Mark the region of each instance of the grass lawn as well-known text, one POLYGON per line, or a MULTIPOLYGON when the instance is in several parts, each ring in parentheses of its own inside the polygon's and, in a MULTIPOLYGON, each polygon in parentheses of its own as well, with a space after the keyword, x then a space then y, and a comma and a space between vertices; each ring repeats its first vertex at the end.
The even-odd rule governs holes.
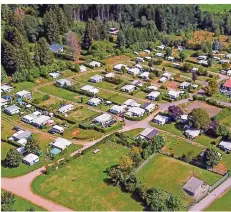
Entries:
POLYGON ((230 205, 231 197, 231 190, 228 191, 228 192, 214 202, 205 210, 208 211, 231 211, 231 203, 230 205))
POLYGON ((32 82, 28 82, 27 81, 23 82, 15 83, 13 85, 15 86, 15 90, 14 88, 13 92, 17 92, 21 90, 28 90, 28 91, 32 89, 35 85, 36 84, 32 82))
POLYGON ((162 150, 165 152, 172 153, 175 155, 173 156, 177 156, 179 157, 183 155, 181 154, 186 154, 187 152, 192 151, 194 152, 193 156, 198 156, 199 154, 203 149, 203 148, 196 146, 195 146, 191 144, 186 142, 185 140, 181 139, 178 138, 174 136, 170 136, 163 133, 160 133, 160 135, 164 136, 166 141, 166 145, 165 146, 162 150))
POLYGON ((110 100, 118 104, 123 104, 127 99, 128 101, 128 97, 127 97, 117 94, 113 95, 110 97, 110 100))
POLYGON ((91 141, 99 138, 103 136, 103 133, 99 132, 95 130, 85 130, 78 128, 74 129, 67 130, 65 131, 63 136, 69 139, 76 138, 74 139, 85 140, 91 141))
POLYGON ((148 94, 142 91, 140 91, 133 96, 135 96, 141 98, 146 99, 146 97, 148 94))
POLYGON ((211 185, 215 183, 221 176, 213 173, 191 165, 187 163, 177 160, 173 158, 158 154, 150 160, 137 174, 138 179, 145 183, 148 188, 155 187, 161 188, 171 193, 179 195, 183 200, 187 204, 193 199, 185 193, 182 188, 187 181, 194 175, 198 178, 205 181, 207 184, 211 185))
POLYGON ((92 110, 85 108, 81 108, 83 109, 78 109, 75 111, 67 115, 71 118, 78 121, 82 121, 89 118, 94 116, 99 115, 99 113, 92 110))
POLYGON ((165 131, 175 135, 181 136, 185 137, 183 136, 183 132, 179 130, 175 127, 175 123, 174 122, 167 124, 163 125, 159 125, 155 123, 154 124, 151 120, 150 124, 154 127, 165 131))
MULTIPOLYGON (((47 211, 41 207, 38 206, 34 204, 27 200, 15 195, 15 201, 13 206, 13 210, 16 211, 28 211, 28 209, 32 208, 36 211, 47 211)), ((3 189, 2 192, 4 191, 3 189)))
POLYGON ((201 135, 194 139, 194 141, 199 143, 205 146, 210 147, 211 146, 211 142, 216 141, 214 142, 218 143, 218 140, 219 138, 220 140, 219 136, 217 140, 216 138, 212 138, 207 136, 203 134, 201 134, 201 135))
POLYGON ((47 86, 41 87, 40 90, 48 94, 58 96, 56 97, 60 97, 67 100, 75 101, 77 99, 73 98, 80 95, 74 92, 63 89, 64 88, 59 88, 53 85, 49 85, 47 86))
POLYGON ((207 11, 217 13, 219 12, 222 13, 226 11, 227 12, 231 9, 231 5, 229 4, 202 4, 201 3, 200 8, 202 11, 207 11))
POLYGON ((127 136, 132 137, 132 138, 138 136, 140 132, 141 132, 145 129, 143 128, 136 128, 138 129, 134 129, 123 133, 124 134, 127 136))
POLYGON ((138 210, 140 211, 144 208, 129 195, 129 194, 121 192, 120 188, 111 186, 107 184, 107 173, 104 171, 109 167, 118 163, 122 155, 127 154, 129 149, 115 143, 108 142, 97 147, 101 150, 99 154, 94 154, 90 151, 81 157, 74 160, 65 167, 47 176, 43 175, 36 178, 32 185, 34 192, 58 203, 79 211, 91 211, 95 210, 100 211, 104 210, 105 211, 111 210, 128 211, 138 210))

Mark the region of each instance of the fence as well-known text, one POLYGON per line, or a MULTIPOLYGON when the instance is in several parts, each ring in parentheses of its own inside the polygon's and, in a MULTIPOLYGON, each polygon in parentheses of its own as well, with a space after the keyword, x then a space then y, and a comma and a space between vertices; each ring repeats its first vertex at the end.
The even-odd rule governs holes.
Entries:
POLYGON ((212 191, 225 181, 229 176, 229 173, 226 173, 225 175, 214 184, 209 188, 209 192, 211 192, 212 191))
POLYGON ((153 153, 150 157, 145 160, 135 171, 135 173, 136 173, 146 165, 156 154, 157 153, 153 153))

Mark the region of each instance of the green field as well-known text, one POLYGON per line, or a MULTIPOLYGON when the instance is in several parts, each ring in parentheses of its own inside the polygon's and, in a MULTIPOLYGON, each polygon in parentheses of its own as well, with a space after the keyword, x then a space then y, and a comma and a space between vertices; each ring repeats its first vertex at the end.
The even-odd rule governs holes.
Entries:
POLYGON ((205 210, 208 211, 231 211, 231 203, 230 205, 231 199, 231 190, 228 191, 228 192, 214 202, 205 210))
POLYGON ((32 187, 34 192, 58 203, 79 211, 82 210, 86 211, 95 210, 99 211, 102 210, 106 211, 110 210, 129 211, 138 210, 140 211, 144 208, 128 194, 121 191, 119 187, 114 187, 107 184, 107 174, 105 171, 109 166, 116 165, 119 161, 121 156, 128 153, 128 149, 120 145, 109 142, 96 147, 101 150, 100 153, 96 154, 89 152, 73 161, 65 167, 47 176, 40 176, 33 182, 32 187))
POLYGON ((13 206, 13 210, 16 211, 28 211, 28 209, 34 209, 34 211, 47 211, 41 207, 38 206, 20 197, 15 195, 15 201, 13 206))
POLYGON ((207 11, 216 13, 218 12, 222 13, 226 11, 227 13, 230 9, 231 11, 231 4, 202 4, 201 3, 200 8, 202 11, 207 11))
POLYGON ((155 187, 161 188, 169 192, 179 195, 183 199, 186 204, 190 202, 191 198, 184 192, 182 188, 184 185, 193 175, 198 178, 205 181, 207 184, 211 185, 215 183, 221 176, 213 173, 191 165, 187 163, 177 160, 173 158, 158 154, 149 161, 137 174, 138 179, 144 183, 148 188, 155 187))
POLYGON ((163 136, 164 136, 166 141, 166 145, 165 146, 163 149, 163 151, 169 153, 174 154, 174 156, 181 157, 183 153, 184 154, 188 153, 189 151, 193 151, 193 157, 195 157, 199 155, 199 153, 204 149, 202 148, 197 146, 191 145, 193 144, 188 143, 184 140, 174 136, 170 136, 166 134, 162 133, 159 134, 163 136))
POLYGON ((71 91, 66 90, 62 88, 59 88, 53 85, 50 85, 42 87, 41 86, 40 90, 48 94, 52 95, 68 100, 74 101, 77 100, 73 97, 79 96, 78 94, 71 91))
POLYGON ((91 117, 96 116, 101 114, 99 113, 94 111, 86 108, 80 108, 68 114, 68 117, 77 121, 82 121, 91 117))
POLYGON ((167 124, 163 125, 159 125, 155 123, 154 124, 152 120, 150 123, 153 127, 154 127, 158 129, 163 130, 170 133, 178 136, 182 136, 183 138, 183 132, 179 130, 175 127, 175 123, 174 122, 172 123, 167 124))

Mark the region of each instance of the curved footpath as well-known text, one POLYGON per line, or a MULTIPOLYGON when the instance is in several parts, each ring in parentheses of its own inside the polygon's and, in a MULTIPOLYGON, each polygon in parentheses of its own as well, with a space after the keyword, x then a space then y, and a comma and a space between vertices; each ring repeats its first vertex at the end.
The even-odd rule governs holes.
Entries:
POLYGON ((192 206, 189 210, 190 211, 202 211, 207 208, 210 204, 220 197, 223 193, 230 189, 231 189, 231 177, 230 177, 225 181, 213 191, 209 194, 203 199, 198 203, 192 206))
POLYGON ((45 167, 43 167, 23 176, 10 179, 8 178, 2 178, 1 181, 2 189, 9 191, 33 203, 49 211, 73 211, 70 209, 53 202, 33 193, 31 187, 32 181, 38 176, 42 174, 45 169, 45 167))

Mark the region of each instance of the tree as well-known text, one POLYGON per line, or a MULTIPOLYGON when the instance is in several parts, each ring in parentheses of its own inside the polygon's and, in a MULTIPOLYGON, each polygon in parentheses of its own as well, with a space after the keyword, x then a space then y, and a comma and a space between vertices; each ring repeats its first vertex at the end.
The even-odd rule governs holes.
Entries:
POLYGON ((145 201, 147 197, 147 188, 141 183, 137 183, 136 189, 135 192, 139 197, 141 200, 145 201))
POLYGON ((36 47, 35 60, 36 64, 40 66, 41 65, 47 65, 52 64, 54 60, 54 56, 50 49, 49 45, 45 37, 41 37, 43 38, 40 38, 36 47))
POLYGON ((181 51, 179 55, 181 61, 183 62, 186 58, 187 57, 185 53, 182 51, 181 51))
POLYGON ((149 207, 151 211, 167 211, 166 201, 167 197, 167 196, 166 192, 161 189, 152 188, 147 191, 147 197, 146 202, 149 207))
POLYGON ((208 67, 212 67, 213 62, 212 58, 209 58, 208 61, 208 67))
POLYGON ((205 153, 205 157, 204 155, 205 162, 208 167, 212 167, 216 166, 219 162, 220 160, 220 156, 219 156, 217 151, 213 148, 208 149, 205 153))
POLYGON ((23 24, 23 17, 19 14, 15 12, 11 11, 9 14, 8 18, 8 22, 9 26, 16 27, 21 36, 23 36, 25 39, 26 34, 23 24))
POLYGON ((205 69, 204 69, 201 67, 200 66, 197 72, 199 75, 205 75, 206 72, 205 69))
POLYGON ((166 56, 167 57, 172 55, 172 50, 169 46, 168 48, 167 46, 165 54, 166 56))
POLYGON ((156 152, 160 151, 164 146, 165 144, 165 138, 163 136, 157 135, 153 137, 150 142, 152 146, 152 151, 153 153, 156 152))
POLYGON ((25 147, 25 152, 28 154, 32 153, 34 154, 38 154, 41 150, 40 146, 39 148, 39 144, 38 142, 31 139, 29 139, 26 144, 25 147))
POLYGON ((23 43, 23 39, 21 35, 17 29, 16 27, 8 27, 6 30, 5 36, 6 40, 10 42, 14 47, 18 48, 22 48, 24 41, 23 43))
POLYGON ((179 106, 173 105, 168 107, 168 112, 171 117, 175 120, 177 120, 180 116, 184 114, 182 110, 179 106))
POLYGON ((15 195, 13 193, 6 191, 2 191, 1 196, 1 211, 13 211, 13 206, 15 202, 15 195))
POLYGON ((118 168, 113 167, 108 170, 108 175, 109 175, 111 179, 111 183, 115 186, 120 186, 124 181, 124 173, 118 168))
POLYGON ((11 168, 18 167, 21 162, 22 158, 22 156, 16 149, 12 148, 7 152, 4 162, 6 166, 11 168))
POLYGON ((173 211, 180 211, 183 205, 182 201, 179 196, 176 196, 171 194, 168 199, 167 202, 167 204, 168 210, 173 211))
POLYGON ((122 47, 126 47, 127 46, 126 43, 126 38, 123 32, 121 31, 119 31, 117 38, 117 45, 120 49, 122 47))
POLYGON ((7 81, 7 75, 5 70, 3 66, 1 66, 1 82, 5 81, 6 79, 7 81))
POLYGON ((62 33, 66 33, 68 30, 67 18, 66 17, 64 14, 63 9, 59 7, 57 10, 58 10, 57 14, 58 20, 59 32, 62 33))
POLYGON ((88 50, 90 48, 92 40, 91 40, 88 29, 87 28, 86 26, 84 34, 83 39, 82 45, 84 49, 88 50))
POLYGON ((198 77, 196 72, 192 72, 192 80, 195 82, 196 81, 198 77))
POLYGON ((121 157, 121 158, 120 162, 119 167, 121 170, 126 172, 131 170, 133 163, 132 159, 128 156, 124 155, 121 157))
POLYGON ((193 67, 191 63, 184 63, 183 68, 183 70, 187 72, 191 71, 193 67))
POLYGON ((209 79, 208 86, 206 86, 204 90, 205 90, 208 96, 212 96, 217 93, 219 89, 218 84, 218 83, 215 79, 211 79, 210 81, 209 79))
POLYGON ((230 135, 228 134, 231 134, 230 130, 228 129, 229 128, 223 125, 218 125, 216 129, 216 134, 219 136, 226 137, 230 135))
POLYGON ((67 45, 69 45, 71 47, 72 51, 72 55, 74 60, 80 59, 79 58, 81 50, 81 48, 77 39, 77 37, 75 33, 71 31, 69 31, 67 35, 67 45))
POLYGON ((8 69, 12 71, 18 70, 19 68, 18 60, 17 56, 17 52, 15 48, 14 48, 12 44, 5 40, 3 40, 2 43, 2 63, 4 67, 6 70, 8 69))
POLYGON ((194 109, 193 109, 189 115, 189 119, 191 120, 193 124, 196 128, 202 129, 206 130, 209 125, 211 121, 208 112, 200 108, 196 108, 194 109))
POLYGON ((46 37, 49 43, 58 42, 59 31, 59 27, 57 17, 51 8, 48 12, 47 10, 46 13, 44 15, 44 35, 46 35, 46 37))

